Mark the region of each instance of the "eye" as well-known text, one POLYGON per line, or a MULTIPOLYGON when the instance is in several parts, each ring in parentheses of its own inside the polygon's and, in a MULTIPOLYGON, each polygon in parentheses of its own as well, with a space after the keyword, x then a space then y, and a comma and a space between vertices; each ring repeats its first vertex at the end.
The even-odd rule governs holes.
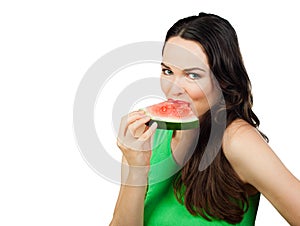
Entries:
POLYGON ((199 74, 195 73, 187 73, 186 77, 189 79, 194 80, 200 79, 201 77, 199 74))
POLYGON ((168 69, 162 69, 162 73, 165 75, 170 75, 174 73, 170 70, 168 69))

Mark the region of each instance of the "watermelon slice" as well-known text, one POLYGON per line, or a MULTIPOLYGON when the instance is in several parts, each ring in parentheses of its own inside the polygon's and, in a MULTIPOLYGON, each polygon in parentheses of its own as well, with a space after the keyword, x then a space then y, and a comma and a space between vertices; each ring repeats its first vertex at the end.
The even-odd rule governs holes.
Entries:
POLYGON ((145 108, 142 108, 151 119, 147 124, 149 126, 155 122, 158 124, 158 129, 175 130, 184 130, 198 128, 199 126, 199 121, 190 108, 190 104, 184 101, 179 100, 167 99, 169 100, 153 105, 149 106, 145 108))

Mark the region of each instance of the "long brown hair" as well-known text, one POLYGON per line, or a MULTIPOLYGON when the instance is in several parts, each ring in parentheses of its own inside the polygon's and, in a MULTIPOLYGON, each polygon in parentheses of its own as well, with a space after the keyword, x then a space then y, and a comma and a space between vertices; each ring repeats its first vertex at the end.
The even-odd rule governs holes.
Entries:
MULTIPOLYGON (((258 128, 260 122, 258 118, 252 110, 253 100, 251 89, 251 84, 242 59, 236 33, 234 29, 228 21, 216 15, 201 13, 197 16, 193 16, 182 19, 176 22, 168 31, 166 36, 165 43, 170 38, 176 36, 189 40, 197 41, 203 48, 207 56, 209 65, 222 91, 225 102, 215 106, 201 118, 201 127, 197 147, 181 170, 176 176, 173 184, 175 194, 178 200, 185 205, 189 212, 194 215, 200 215, 208 220, 212 218, 224 220, 230 223, 237 223, 241 221, 249 205, 245 185, 233 169, 223 153, 221 146, 209 146, 208 144, 211 133, 211 128, 212 122, 216 123, 219 114, 225 113, 226 117, 225 128, 236 119, 242 119, 246 121, 254 127, 258 128), (217 147, 217 153, 212 163, 203 170, 199 170, 199 166, 204 155, 205 150, 212 149, 208 151, 214 152, 217 147)), ((215 139, 216 143, 221 142, 224 130, 220 129, 218 136, 215 139)), ((268 140, 266 136, 262 134, 266 140, 268 140)))

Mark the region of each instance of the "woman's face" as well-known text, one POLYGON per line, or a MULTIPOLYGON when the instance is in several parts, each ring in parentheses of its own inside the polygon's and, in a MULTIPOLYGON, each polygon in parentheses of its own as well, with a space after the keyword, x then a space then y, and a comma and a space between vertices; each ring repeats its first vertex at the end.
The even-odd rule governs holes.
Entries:
POLYGON ((217 87, 213 81, 213 76, 208 65, 207 57, 200 44, 194 41, 184 39, 180 37, 171 37, 165 44, 161 66, 162 66, 161 81, 161 88, 167 98, 189 102, 192 109, 195 114, 200 117, 209 110, 212 105, 214 105, 219 94, 217 87))

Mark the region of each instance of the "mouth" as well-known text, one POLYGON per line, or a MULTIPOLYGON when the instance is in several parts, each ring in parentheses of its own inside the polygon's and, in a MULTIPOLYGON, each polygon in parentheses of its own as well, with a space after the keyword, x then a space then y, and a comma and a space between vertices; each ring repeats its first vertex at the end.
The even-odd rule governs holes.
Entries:
POLYGON ((168 98, 168 101, 171 101, 178 104, 185 105, 190 107, 191 103, 187 101, 178 99, 168 98))
POLYGON ((193 102, 188 101, 180 99, 168 98, 167 100, 175 103, 176 104, 182 105, 190 108, 192 112, 196 115, 198 115, 198 111, 196 109, 196 107, 195 107, 193 102))

